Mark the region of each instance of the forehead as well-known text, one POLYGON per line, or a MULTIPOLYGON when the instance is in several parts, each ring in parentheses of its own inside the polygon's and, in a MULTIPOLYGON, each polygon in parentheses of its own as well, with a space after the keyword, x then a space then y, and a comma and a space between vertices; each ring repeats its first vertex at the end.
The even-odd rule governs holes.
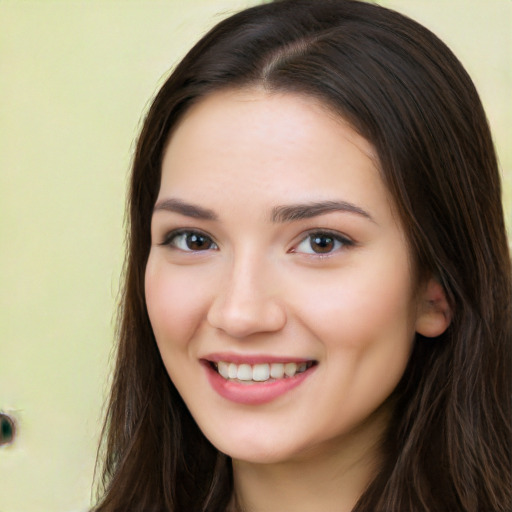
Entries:
POLYGON ((288 93, 270 93, 261 89, 248 89, 219 91, 204 98, 190 108, 173 131, 164 154, 162 184, 170 180, 175 182, 179 179, 197 180, 210 178, 243 180, 251 177, 260 184, 269 182, 278 187, 278 180, 302 178, 302 186, 317 186, 335 177, 341 166, 349 164, 352 168, 352 174, 371 181, 380 180, 379 162, 373 146, 361 136, 342 118, 316 99, 308 96, 288 93), (179 172, 186 169, 186 173, 179 172))
MULTIPOLYGON (((342 136, 358 146, 378 166, 378 156, 372 144, 358 133, 344 117, 336 112, 330 105, 313 96, 298 92, 268 91, 258 85, 244 88, 228 88, 213 92, 201 98, 190 106, 174 128, 167 147, 184 123, 189 130, 193 127, 197 129, 197 124, 202 125, 205 130, 210 129, 211 125, 207 121, 215 122, 222 120, 224 124, 238 122, 239 126, 257 128, 260 136, 268 139, 278 134, 280 142, 287 136, 294 140, 299 140, 308 124, 323 124, 325 128, 342 127, 342 136)), ((216 135, 220 137, 224 134, 219 131, 216 135)))

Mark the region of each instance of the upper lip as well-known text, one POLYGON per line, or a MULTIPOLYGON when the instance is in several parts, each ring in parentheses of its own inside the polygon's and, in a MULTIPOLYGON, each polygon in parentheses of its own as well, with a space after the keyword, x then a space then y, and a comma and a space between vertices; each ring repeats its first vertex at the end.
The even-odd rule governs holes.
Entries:
POLYGON ((314 359, 289 356, 281 356, 258 354, 247 354, 225 353, 212 353, 200 358, 202 359, 211 362, 217 363, 221 361, 229 363, 242 364, 252 364, 275 363, 305 363, 314 361, 314 359))

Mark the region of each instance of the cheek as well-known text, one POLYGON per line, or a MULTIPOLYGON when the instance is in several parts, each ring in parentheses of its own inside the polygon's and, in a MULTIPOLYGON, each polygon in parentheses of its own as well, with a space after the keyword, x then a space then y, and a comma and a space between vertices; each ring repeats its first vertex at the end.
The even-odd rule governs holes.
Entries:
MULTIPOLYGON (((394 286, 387 287, 382 278, 379 283, 375 274, 370 271, 360 275, 353 274, 350 280, 339 279, 337 286, 326 284, 318 289, 323 292, 309 294, 307 301, 310 307, 300 310, 301 321, 321 344, 325 370, 323 374, 326 392, 316 398, 319 408, 324 411, 328 420, 322 424, 331 425, 333 435, 343 426, 354 425, 377 409, 393 391, 400 380, 408 362, 414 338, 414 320, 409 280, 394 281, 394 286), (336 403, 341 404, 338 408, 332 406, 336 403)), ((296 292, 297 302, 306 300, 296 292)))
POLYGON ((205 306, 204 288, 197 279, 190 278, 187 272, 177 271, 163 262, 157 260, 150 255, 145 275, 145 294, 149 318, 160 350, 171 350, 185 345, 196 330, 204 314, 205 306))
POLYGON ((291 294, 295 299, 296 307, 300 309, 300 317, 318 339, 323 340, 326 351, 350 353, 355 358, 366 356, 366 352, 378 352, 385 357, 383 365, 387 364, 386 360, 393 359, 394 364, 407 359, 414 335, 415 313, 415 303, 412 297, 410 276, 408 272, 396 272, 381 263, 372 267, 367 265, 358 269, 354 268, 335 276, 307 287, 308 295, 297 289, 291 294))

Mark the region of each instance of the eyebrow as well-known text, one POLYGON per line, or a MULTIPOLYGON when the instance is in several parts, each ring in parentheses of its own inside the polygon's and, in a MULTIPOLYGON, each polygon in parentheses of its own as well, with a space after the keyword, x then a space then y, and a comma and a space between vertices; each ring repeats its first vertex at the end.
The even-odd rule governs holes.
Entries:
POLYGON ((369 213, 363 209, 351 203, 343 201, 323 201, 319 202, 312 202, 304 204, 287 205, 279 206, 273 208, 271 217, 272 221, 278 223, 291 222, 311 218, 333 212, 345 212, 355 214, 363 217, 375 222, 369 213))
MULTIPOLYGON (((375 222, 369 213, 363 209, 351 203, 344 201, 322 201, 299 204, 284 205, 273 207, 270 220, 274 223, 284 223, 307 219, 333 212, 344 212, 358 215, 375 222)), ((152 212, 163 211, 167 211, 180 214, 189 217, 204 220, 218 220, 218 216, 213 210, 204 208, 175 198, 168 198, 156 203, 152 212)))
POLYGON ((217 220, 218 216, 211 210, 173 198, 169 198, 156 203, 153 209, 153 213, 160 211, 167 211, 177 213, 188 217, 205 220, 217 220))

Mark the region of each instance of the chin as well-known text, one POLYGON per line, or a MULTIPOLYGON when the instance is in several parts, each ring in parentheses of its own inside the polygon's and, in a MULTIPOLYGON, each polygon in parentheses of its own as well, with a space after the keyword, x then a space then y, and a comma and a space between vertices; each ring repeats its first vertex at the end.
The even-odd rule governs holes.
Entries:
POLYGON ((235 460, 243 462, 258 464, 272 464, 281 463, 299 458, 305 451, 303 444, 299 443, 287 444, 284 443, 285 439, 278 439, 268 436, 258 438, 252 433, 245 436, 241 436, 239 431, 236 436, 225 432, 223 436, 215 436, 209 437, 210 442, 221 452, 235 460))
POLYGON ((255 446, 250 448, 244 447, 235 447, 229 450, 221 451, 236 461, 254 464, 274 464, 283 463, 294 459, 291 453, 284 452, 281 450, 276 450, 275 447, 264 446, 260 447, 255 446))

